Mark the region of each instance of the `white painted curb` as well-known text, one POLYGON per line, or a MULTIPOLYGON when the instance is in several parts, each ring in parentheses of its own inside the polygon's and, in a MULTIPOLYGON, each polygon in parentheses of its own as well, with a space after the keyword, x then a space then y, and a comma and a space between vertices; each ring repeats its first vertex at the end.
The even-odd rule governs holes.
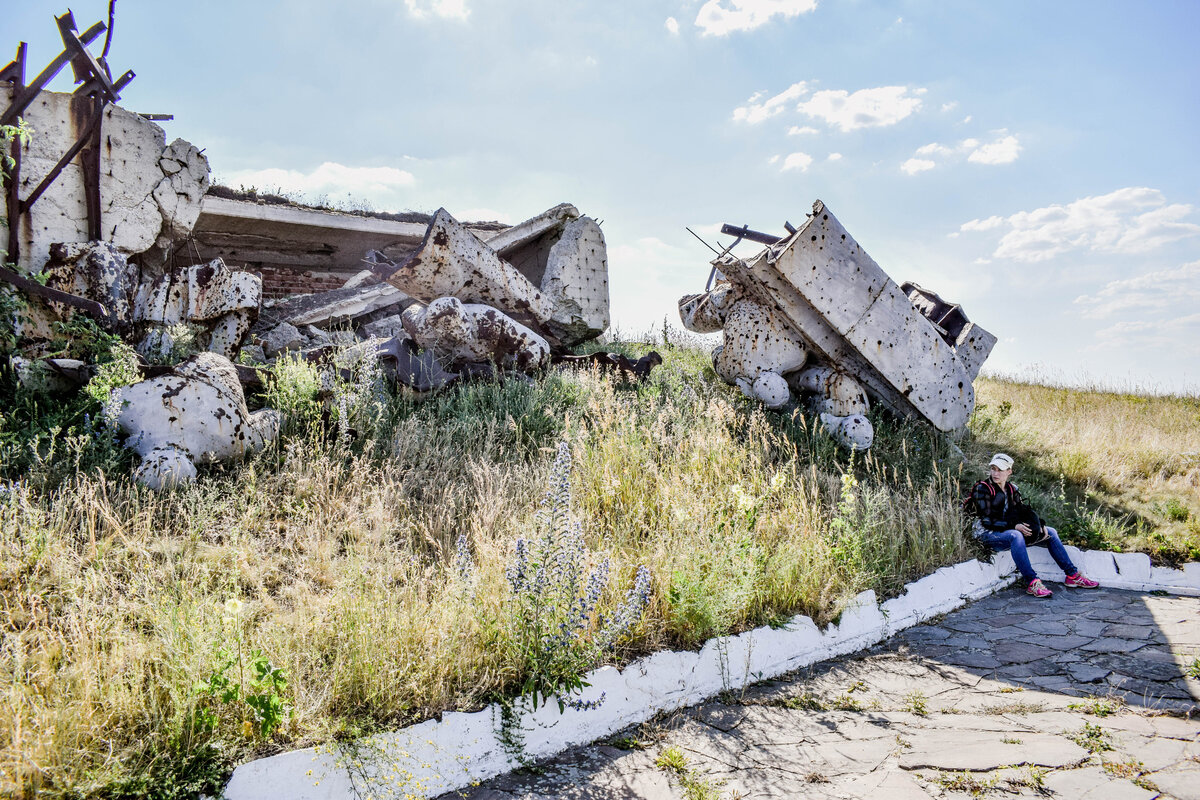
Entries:
MULTIPOLYGON (((1015 568, 1010 553, 997 553, 992 564, 973 560, 943 568, 906 586, 905 593, 880 605, 872 589, 859 594, 843 612, 838 623, 820 631, 810 618, 798 615, 782 628, 765 627, 708 641, 699 652, 662 651, 635 661, 622 671, 608 665, 588 674, 583 700, 606 699, 597 710, 559 712, 556 704, 533 710, 524 705, 519 728, 527 757, 536 761, 603 737, 667 711, 699 703, 725 690, 740 688, 821 661, 869 647, 898 632, 1000 590, 1015 580, 1015 568)), ((285 797, 295 800, 339 800, 370 795, 431 796, 469 786, 520 766, 505 751, 499 739, 500 709, 496 703, 479 712, 456 712, 390 733, 369 737, 350 749, 308 748, 250 762, 237 768, 223 794, 229 800, 262 800, 285 797)), ((1178 570, 1151 567, 1149 556, 1067 548, 1073 562, 1104 587, 1200 596, 1200 563, 1191 563, 1178 570)), ((1029 550, 1033 567, 1047 580, 1061 581, 1064 577, 1043 547, 1029 550)))

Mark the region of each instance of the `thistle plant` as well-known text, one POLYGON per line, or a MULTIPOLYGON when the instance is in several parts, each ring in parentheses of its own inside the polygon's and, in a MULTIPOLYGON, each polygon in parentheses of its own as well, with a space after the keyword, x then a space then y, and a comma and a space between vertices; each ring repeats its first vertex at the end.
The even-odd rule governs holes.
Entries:
POLYGON ((520 694, 531 696, 534 708, 555 697, 561 711, 568 707, 580 710, 597 708, 605 698, 589 701, 571 697, 590 685, 583 680, 584 673, 595 666, 640 620, 650 595, 650 571, 644 566, 639 567, 632 587, 610 618, 597 611, 602 597, 609 584, 611 568, 609 558, 587 551, 581 523, 571 518, 571 458, 568 444, 561 442, 545 496, 536 516, 538 534, 532 539, 518 538, 506 574, 512 592, 509 626, 525 675, 520 694))

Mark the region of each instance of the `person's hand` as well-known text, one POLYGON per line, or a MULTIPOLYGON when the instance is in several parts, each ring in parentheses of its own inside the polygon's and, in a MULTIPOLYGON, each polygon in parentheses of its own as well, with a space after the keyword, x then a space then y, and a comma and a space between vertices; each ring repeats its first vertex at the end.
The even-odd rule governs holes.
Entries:
POLYGON ((1028 524, 1024 523, 1020 523, 1015 526, 1015 530, 1021 533, 1025 536, 1031 536, 1033 532, 1031 528, 1028 524))

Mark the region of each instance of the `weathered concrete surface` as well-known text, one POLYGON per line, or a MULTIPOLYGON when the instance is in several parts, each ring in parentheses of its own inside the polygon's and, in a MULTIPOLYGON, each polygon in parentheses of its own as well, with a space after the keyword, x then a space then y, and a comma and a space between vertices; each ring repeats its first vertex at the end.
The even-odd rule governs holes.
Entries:
POLYGON ((109 402, 116 408, 116 424, 126 439, 124 444, 142 456, 142 462, 134 474, 138 481, 156 490, 189 481, 196 476, 195 464, 227 460, 261 448, 277 436, 281 418, 278 411, 267 409, 252 413, 248 411, 236 368, 228 359, 214 353, 201 353, 178 365, 172 374, 115 390, 109 402))
POLYGON ((609 301, 606 244, 598 223, 589 217, 580 217, 575 207, 563 204, 496 236, 486 243, 441 208, 433 217, 420 247, 399 264, 389 263, 371 253, 367 258, 381 278, 420 301, 429 302, 439 297, 455 297, 465 303, 488 305, 531 327, 558 345, 568 346, 597 337, 609 325, 609 301))
POLYGON ((1010 589, 924 626, 916 627, 857 657, 825 664, 674 715, 546 762, 535 771, 496 778, 465 794, 472 800, 576 798, 872 798, 949 798, 970 796, 1044 797, 1047 789, 1064 798, 1200 798, 1200 721, 1194 714, 1200 686, 1183 676, 1183 663, 1200 654, 1200 600, 1110 590, 1062 591, 1042 602, 1010 589), (655 764, 668 748, 677 748, 686 762, 684 776, 655 764), (1122 654, 1104 653, 1087 646, 1105 639, 1120 639, 1130 648, 1122 654))
POLYGON ((608 270, 605 238, 598 223, 590 217, 581 217, 567 223, 548 254, 539 287, 554 302, 555 310, 547 325, 556 337, 567 345, 594 339, 609 327, 609 295, 608 270))
POLYGON ((405 329, 421 348, 431 350, 448 363, 461 362, 491 362, 502 368, 514 368, 525 371, 541 368, 548 363, 550 352, 549 344, 541 336, 492 307, 481 304, 464 303, 453 296, 434 299, 420 314, 411 315, 405 329))
MULTIPOLYGON (((165 131, 154 123, 112 104, 105 110, 101 125, 103 161, 100 176, 102 238, 126 256, 144 254, 142 261, 159 267, 171 244, 189 235, 199 215, 201 200, 209 185, 209 167, 206 157, 194 146, 180 139, 167 145, 165 131)), ((35 203, 21 230, 21 251, 18 266, 25 273, 40 271, 48 259, 51 243, 88 240, 87 216, 82 169, 77 158, 67 165, 49 189, 35 203)), ((19 189, 22 199, 27 197, 73 143, 87 121, 73 114, 71 93, 41 92, 22 116, 36 132, 23 148, 19 189)), ((7 108, 11 100, 11 88, 6 84, 0 91, 0 107, 7 108)), ((0 240, 7 241, 7 218, 0 202, 0 240)))
POLYGON ((261 315, 261 324, 256 326, 256 330, 264 330, 282 322, 297 326, 313 325, 320 328, 351 323, 381 311, 388 315, 397 313, 413 302, 409 296, 394 286, 383 282, 359 287, 347 287, 290 299, 263 309, 261 315))
MULTIPOLYGON (((749 296, 777 312, 788 327, 813 347, 823 361, 857 377, 884 406, 903 416, 919 415, 940 430, 951 431, 963 428, 974 406, 973 375, 951 346, 943 340, 929 320, 916 311, 906 296, 819 200, 804 225, 780 245, 766 248, 748 262, 729 255, 716 262, 723 273, 749 296)), ((971 355, 970 363, 981 362, 980 352, 971 355)), ((973 340, 982 348, 983 337, 973 340)))
POLYGON ((441 297, 454 297, 465 303, 488 305, 512 315, 531 318, 538 323, 543 323, 553 318, 554 302, 514 267, 503 260, 490 248, 456 220, 444 208, 437 211, 426 232, 421 247, 386 278, 387 282, 411 296, 427 303, 441 297))
MULTIPOLYGON (((362 255, 371 250, 380 251, 393 261, 401 261, 419 246, 427 228, 426 222, 407 222, 336 211, 232 199, 209 194, 203 200, 193 235, 201 259, 222 257, 227 263, 242 265, 249 269, 300 275, 310 275, 320 279, 336 279, 338 285, 362 272, 362 255)), ((497 234, 499 226, 493 223, 467 223, 467 227, 484 240, 497 234)))
POLYGON ((261 279, 249 272, 229 270, 219 258, 212 262, 164 274, 152 281, 144 282, 139 286, 133 309, 133 320, 145 329, 137 349, 144 354, 170 351, 170 327, 182 323, 202 325, 208 334, 207 349, 232 360, 258 314, 261 301, 261 279))
MULTIPOLYGON (((98 302, 123 325, 131 324, 133 318, 134 304, 140 280, 140 271, 136 265, 131 264, 117 247, 107 242, 80 242, 76 243, 56 243, 51 245, 46 270, 48 274, 47 286, 98 302)), ((60 318, 67 318, 73 311, 58 303, 50 302, 50 306, 60 318)))

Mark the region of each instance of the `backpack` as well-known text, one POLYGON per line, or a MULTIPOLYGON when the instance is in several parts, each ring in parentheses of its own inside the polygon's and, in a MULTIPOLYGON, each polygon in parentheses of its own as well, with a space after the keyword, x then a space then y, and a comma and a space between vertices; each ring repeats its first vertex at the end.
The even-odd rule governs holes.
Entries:
MULTIPOLYGON (((964 517, 973 518, 977 516, 978 512, 974 502, 974 498, 975 488, 982 484, 987 488, 992 498, 996 496, 996 488, 989 480, 981 480, 972 486, 971 490, 960 500, 960 510, 964 517)), ((1008 495, 1010 500, 1014 498, 1012 489, 1013 483, 1006 483, 1005 490, 1008 495)))

